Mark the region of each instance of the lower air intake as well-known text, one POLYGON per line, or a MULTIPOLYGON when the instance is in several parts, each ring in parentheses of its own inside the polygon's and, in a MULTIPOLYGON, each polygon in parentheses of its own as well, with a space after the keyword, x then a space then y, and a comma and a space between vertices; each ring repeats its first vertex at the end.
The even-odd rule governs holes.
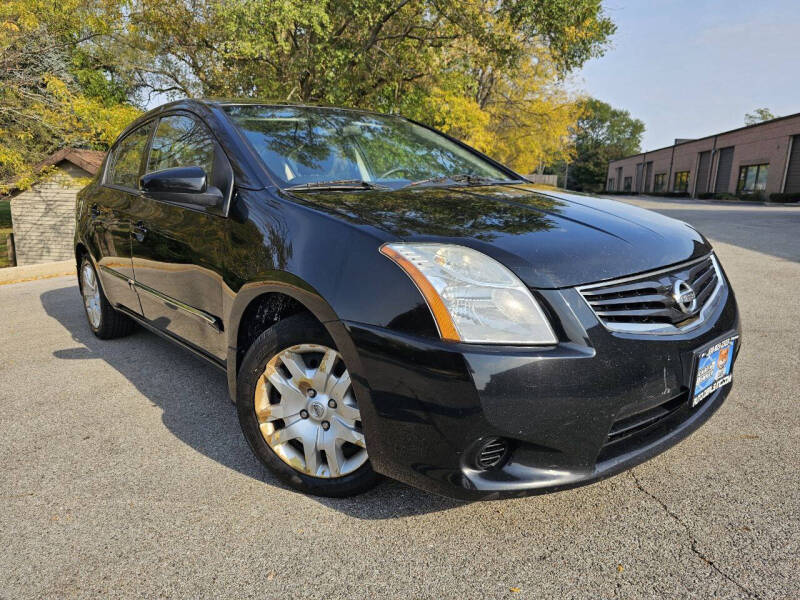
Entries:
POLYGON ((476 464, 479 469, 488 470, 500 466, 505 460, 509 451, 508 443, 503 438, 491 438, 485 442, 478 452, 476 459, 476 464))

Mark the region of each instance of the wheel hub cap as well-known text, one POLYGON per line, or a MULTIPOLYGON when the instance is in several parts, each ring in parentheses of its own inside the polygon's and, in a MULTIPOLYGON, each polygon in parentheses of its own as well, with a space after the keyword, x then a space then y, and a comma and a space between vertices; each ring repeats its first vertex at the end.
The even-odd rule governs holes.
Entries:
POLYGON ((316 477, 327 478, 341 477, 353 472, 366 462, 367 457, 360 413, 353 394, 350 376, 339 353, 330 347, 314 344, 301 344, 282 350, 268 362, 257 384, 254 396, 254 407, 263 439, 279 457, 297 471, 316 477))
POLYGON ((100 325, 101 319, 101 307, 99 286, 96 278, 94 270, 90 264, 86 263, 83 267, 81 272, 82 282, 82 293, 86 312, 90 322, 96 330, 100 325))
POLYGON ((326 410, 324 406, 318 402, 312 402, 309 406, 308 412, 309 412, 311 416, 317 419, 321 419, 324 417, 326 410))

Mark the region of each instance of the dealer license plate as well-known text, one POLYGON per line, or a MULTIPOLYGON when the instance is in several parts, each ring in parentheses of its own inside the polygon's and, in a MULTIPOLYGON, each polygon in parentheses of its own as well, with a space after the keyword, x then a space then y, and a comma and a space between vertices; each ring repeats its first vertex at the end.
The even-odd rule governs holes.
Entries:
POLYGON ((734 346, 740 336, 731 336, 710 346, 697 354, 696 368, 691 406, 695 406, 719 389, 732 382, 732 374, 731 370, 734 354, 734 346))

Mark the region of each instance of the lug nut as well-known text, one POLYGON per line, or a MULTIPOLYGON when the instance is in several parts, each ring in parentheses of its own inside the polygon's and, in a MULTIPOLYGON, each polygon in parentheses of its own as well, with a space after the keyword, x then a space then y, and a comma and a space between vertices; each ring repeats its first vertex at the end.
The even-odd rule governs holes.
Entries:
POLYGON ((323 430, 327 430, 326 431, 330 428, 330 423, 327 421, 323 421, 321 425, 322 425, 323 430))
POLYGON ((335 400, 334 399, 330 399, 328 402, 328 406, 333 409, 337 408, 337 404, 335 400))
POLYGON ((301 418, 306 419, 309 417, 309 412, 308 414, 307 410, 304 409, 300 411, 300 414, 301 418))
POLYGON ((309 388, 307 392, 307 396, 310 398, 314 398, 317 394, 315 390, 310 388, 309 388))

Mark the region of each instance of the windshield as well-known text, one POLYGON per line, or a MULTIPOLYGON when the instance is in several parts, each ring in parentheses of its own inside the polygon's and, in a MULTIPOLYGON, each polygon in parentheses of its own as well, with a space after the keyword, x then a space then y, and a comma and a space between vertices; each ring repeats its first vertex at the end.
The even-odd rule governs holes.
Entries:
POLYGON ((481 183, 511 180, 509 175, 462 147, 435 132, 399 117, 376 115, 336 109, 250 105, 229 105, 225 110, 248 139, 275 178, 283 187, 302 186, 311 187, 329 182, 341 185, 347 183, 354 185, 360 182, 364 189, 381 186, 395 189, 411 184, 452 184, 451 176, 460 182, 481 183))

